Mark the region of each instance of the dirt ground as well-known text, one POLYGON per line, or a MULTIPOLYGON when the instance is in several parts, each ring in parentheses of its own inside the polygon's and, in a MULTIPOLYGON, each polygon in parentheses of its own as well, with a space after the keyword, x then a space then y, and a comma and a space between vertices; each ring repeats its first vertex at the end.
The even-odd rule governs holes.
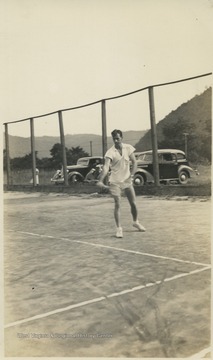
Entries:
POLYGON ((177 358, 189 357, 202 351, 207 358, 211 339, 210 331, 211 259, 211 199, 207 197, 174 197, 165 199, 156 197, 137 196, 137 203, 142 224, 147 228, 144 234, 132 228, 129 205, 126 199, 122 198, 122 215, 124 238, 116 239, 113 215, 113 202, 109 195, 94 194, 79 196, 64 194, 26 193, 4 192, 4 230, 5 326, 5 357, 83 357, 164 358, 168 357, 177 358))

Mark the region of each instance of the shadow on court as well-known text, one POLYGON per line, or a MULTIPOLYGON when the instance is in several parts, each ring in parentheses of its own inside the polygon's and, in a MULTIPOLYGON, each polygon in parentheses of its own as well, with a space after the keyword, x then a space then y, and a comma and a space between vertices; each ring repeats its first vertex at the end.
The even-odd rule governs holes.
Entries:
POLYGON ((89 195, 75 197, 64 194, 45 194, 5 193, 4 208, 4 235, 5 319, 5 357, 50 357, 54 356, 93 357, 188 357, 210 347, 210 250, 211 204, 209 198, 173 198, 169 199, 136 197, 141 221, 148 231, 143 233, 138 232, 132 227, 129 206, 125 198, 122 199, 122 215, 124 235, 123 239, 116 239, 113 215, 113 202, 109 196, 89 195))

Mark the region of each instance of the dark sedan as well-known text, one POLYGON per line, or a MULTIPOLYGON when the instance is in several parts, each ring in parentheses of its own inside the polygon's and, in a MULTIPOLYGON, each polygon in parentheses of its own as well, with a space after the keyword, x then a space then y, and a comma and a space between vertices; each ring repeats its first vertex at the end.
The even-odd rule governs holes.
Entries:
MULTIPOLYGON (((165 183, 172 182, 176 182, 180 184, 186 184, 194 172, 194 174, 198 174, 197 170, 193 169, 189 164, 184 152, 180 150, 176 149, 158 149, 159 176, 160 182, 165 183)), ((137 170, 134 176, 134 180, 133 181, 135 186, 154 182, 153 157, 152 150, 141 152, 136 152, 135 155, 137 162, 137 170)))

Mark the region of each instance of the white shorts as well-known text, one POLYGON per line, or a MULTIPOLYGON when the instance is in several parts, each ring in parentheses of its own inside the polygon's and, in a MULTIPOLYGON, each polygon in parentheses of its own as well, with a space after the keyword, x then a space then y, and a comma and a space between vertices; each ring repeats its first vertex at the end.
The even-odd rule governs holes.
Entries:
POLYGON ((132 186, 132 181, 131 177, 129 178, 123 182, 115 183, 110 183, 109 188, 111 195, 114 196, 118 197, 121 196, 122 191, 132 186))

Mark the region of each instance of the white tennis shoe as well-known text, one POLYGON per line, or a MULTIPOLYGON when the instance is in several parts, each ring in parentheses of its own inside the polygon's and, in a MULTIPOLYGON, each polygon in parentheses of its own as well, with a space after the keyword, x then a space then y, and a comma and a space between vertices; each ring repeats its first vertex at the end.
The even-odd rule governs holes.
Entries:
POLYGON ((141 224, 140 225, 139 221, 135 221, 137 222, 133 222, 133 227, 137 228, 140 232, 145 232, 146 231, 145 227, 141 224))
POLYGON ((118 227, 116 233, 116 238, 123 238, 123 232, 121 227, 118 227))

